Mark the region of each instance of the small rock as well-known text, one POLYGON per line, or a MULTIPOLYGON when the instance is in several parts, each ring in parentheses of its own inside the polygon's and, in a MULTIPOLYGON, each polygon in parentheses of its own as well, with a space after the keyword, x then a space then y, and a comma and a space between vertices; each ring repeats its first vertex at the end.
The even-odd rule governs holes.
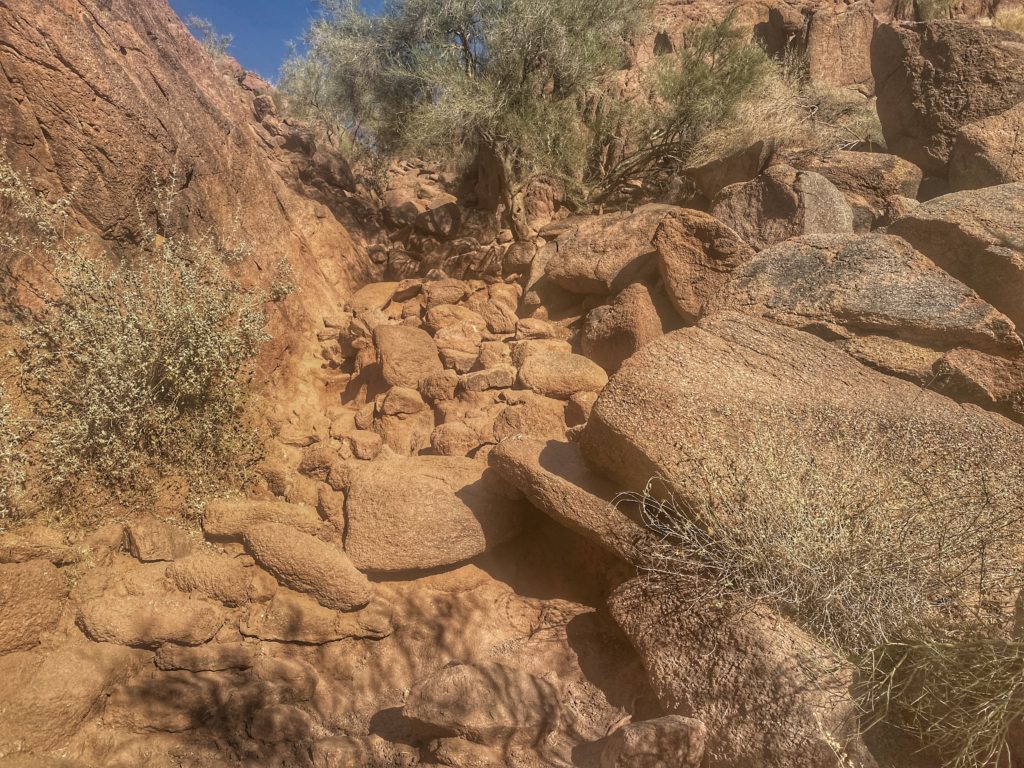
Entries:
POLYGON ((608 375, 600 366, 583 356, 572 354, 568 355, 546 353, 530 356, 524 363, 519 372, 519 383, 524 387, 546 396, 567 399, 577 392, 588 391, 600 391, 608 382, 608 375))
POLYGON ((151 517, 144 517, 132 521, 125 526, 125 538, 128 549, 132 556, 143 562, 172 561, 190 554, 192 543, 187 533, 181 529, 151 517))
POLYGON ((56 628, 68 593, 68 588, 62 573, 47 560, 32 560, 22 563, 0 564, 0 655, 31 648, 38 645, 43 635, 56 628))
POLYGON ((251 499, 223 499, 210 502, 207 506, 203 519, 203 530, 207 537, 218 539, 240 539, 245 529, 253 525, 266 522, 278 523, 289 526, 308 534, 316 534, 323 522, 313 507, 282 502, 251 499))
POLYGON ((84 633, 95 642, 116 644, 139 648, 156 648, 165 643, 193 646, 208 642, 224 624, 227 614, 221 606, 203 600, 191 599, 181 593, 163 593, 152 591, 138 595, 124 595, 109 593, 82 601, 79 607, 77 621, 84 633))
POLYGON ((382 404, 381 413, 386 416, 417 414, 427 407, 418 390, 400 387, 393 387, 386 395, 382 404))
POLYGON ((514 384, 516 376, 516 370, 510 366, 502 366, 465 374, 461 378, 461 383, 464 390, 479 392, 492 389, 502 389, 509 388, 514 384))
POLYGON ((365 461, 371 461, 377 458, 381 452, 383 447, 383 438, 378 434, 374 432, 365 430, 358 430, 349 435, 353 454, 357 459, 365 461))

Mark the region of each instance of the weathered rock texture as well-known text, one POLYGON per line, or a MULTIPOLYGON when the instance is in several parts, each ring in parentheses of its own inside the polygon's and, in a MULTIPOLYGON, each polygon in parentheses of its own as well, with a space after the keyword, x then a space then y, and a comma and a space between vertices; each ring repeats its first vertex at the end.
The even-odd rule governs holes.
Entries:
POLYGON ((950 21, 932 21, 927 23, 882 25, 874 36, 871 50, 872 66, 878 96, 877 107, 888 149, 922 168, 927 176, 946 177, 953 145, 961 128, 984 118, 1000 114, 1024 99, 1024 40, 1009 31, 950 21))

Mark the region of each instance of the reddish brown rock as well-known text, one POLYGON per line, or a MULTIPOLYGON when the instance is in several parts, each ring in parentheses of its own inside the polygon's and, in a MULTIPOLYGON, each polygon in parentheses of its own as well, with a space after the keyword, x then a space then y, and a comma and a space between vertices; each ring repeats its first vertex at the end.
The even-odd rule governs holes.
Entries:
POLYGON ((652 768, 669 765, 679 768, 701 768, 708 736, 706 725, 697 720, 677 715, 670 715, 657 719, 630 723, 614 733, 608 741, 602 753, 600 768, 652 768))
POLYGON ((17 528, 0 534, 0 564, 9 563, 20 563, 38 559, 48 561, 56 565, 62 565, 78 561, 79 555, 67 542, 62 532, 45 526, 34 526, 30 525, 17 528))
POLYGON ((472 459, 441 456, 423 456, 412 459, 394 459, 354 468, 350 478, 346 506, 348 524, 344 548, 358 568, 370 571, 424 570, 462 562, 507 541, 519 532, 524 510, 515 493, 481 463, 472 459))
POLYGON ((736 233, 757 251, 795 236, 813 234, 853 233, 852 210, 841 192, 822 175, 809 171, 799 171, 787 165, 773 165, 752 181, 726 187, 712 200, 711 214, 736 233))
POLYGON ((251 606, 245 620, 241 623, 240 630, 243 635, 267 641, 319 645, 352 638, 380 639, 388 636, 392 631, 390 607, 380 601, 374 601, 359 611, 339 612, 324 607, 310 597, 282 588, 269 603, 251 606))
POLYGON ((224 671, 234 669, 246 669, 251 667, 257 658, 258 648, 257 644, 250 642, 217 643, 215 642, 196 647, 168 644, 161 646, 155 655, 155 664, 158 669, 166 671, 181 670, 192 672, 224 671))
POLYGON ((807 28, 805 49, 809 74, 816 81, 839 87, 852 87, 867 95, 874 94, 874 82, 871 66, 871 43, 877 23, 872 4, 865 2, 854 2, 839 12, 828 6, 815 9, 811 14, 807 28))
POLYGON ((1007 358, 961 347, 948 353, 935 363, 932 387, 960 402, 972 403, 1003 414, 1016 421, 1024 423, 1024 357, 1007 358))
POLYGON ((952 191, 974 189, 1016 182, 1024 182, 1024 148, 1021 137, 1024 133, 1024 103, 1020 103, 1005 111, 963 126, 956 134, 949 162, 949 184, 952 191))
POLYGON ((181 591, 197 593, 216 600, 228 606, 239 606, 249 602, 263 602, 271 598, 278 587, 273 577, 258 568, 244 565, 238 559, 225 555, 216 555, 208 553, 199 553, 180 560, 168 566, 166 573, 169 580, 181 591))
POLYGON ((248 527, 244 533, 245 546, 260 565, 270 573, 284 586, 310 595, 325 607, 340 611, 351 611, 365 606, 370 600, 372 593, 368 580, 353 566, 346 554, 333 546, 290 527, 274 523, 264 523, 248 527))
POLYGON ((658 253, 659 266, 669 298, 684 321, 692 323, 703 315, 707 303, 730 278, 731 272, 754 255, 754 250, 732 230, 710 215, 696 211, 682 210, 664 220, 657 230, 653 241, 658 253))
POLYGON ((624 361, 649 342, 663 334, 664 326, 650 288, 643 284, 637 283, 626 288, 609 304, 594 309, 587 314, 580 338, 581 352, 610 373, 616 371, 624 361))
POLYGON ((21 563, 0 564, 0 655, 29 649, 38 645, 43 635, 55 629, 69 591, 64 577, 58 569, 46 560, 34 560, 21 563))
POLYGON ((78 606, 77 623, 87 636, 98 643, 110 643, 138 648, 156 648, 165 643, 194 646, 209 641, 224 624, 228 614, 221 606, 204 600, 192 599, 181 593, 149 590, 140 594, 123 595, 111 592, 84 599, 78 606))
POLYGON ((428 333, 422 329, 405 326, 380 326, 374 333, 374 338, 379 357, 383 377, 389 386, 398 386, 412 388, 418 388, 420 381, 443 370, 436 345, 428 333))
POLYGON ((877 108, 888 150, 921 167, 927 176, 946 177, 951 152, 959 130, 963 127, 1004 111, 1024 100, 1024 40, 1009 31, 952 21, 931 21, 926 23, 881 25, 872 42, 872 66, 877 92, 877 108))
POLYGON ((132 521, 125 526, 125 539, 128 550, 132 556, 143 562, 172 561, 185 556, 191 551, 192 543, 190 538, 184 530, 152 517, 142 517, 132 521))
POLYGON ((519 383, 523 387, 545 396, 566 399, 577 392, 586 391, 600 391, 607 382, 608 378, 604 370, 597 364, 585 357, 573 354, 542 353, 529 356, 525 361, 519 371, 519 383))
POLYGON ((253 499, 222 499, 213 501, 208 504, 203 517, 203 529, 206 536, 215 539, 240 539, 244 531, 252 525, 269 522, 286 525, 308 534, 316 534, 323 522, 313 507, 276 501, 269 501, 253 499))

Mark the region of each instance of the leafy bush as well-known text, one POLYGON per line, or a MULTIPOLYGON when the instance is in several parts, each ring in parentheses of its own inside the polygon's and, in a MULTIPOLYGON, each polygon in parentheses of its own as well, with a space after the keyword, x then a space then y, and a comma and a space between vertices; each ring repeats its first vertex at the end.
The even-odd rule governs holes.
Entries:
POLYGON ((1024 559, 1019 536, 1024 527, 1023 480, 981 455, 950 463, 942 443, 887 424, 885 430, 867 420, 826 418, 808 425, 806 415, 773 413, 774 430, 730 436, 730 445, 743 444, 744 450, 707 447, 707 455, 734 456, 730 462, 712 466, 694 459, 686 476, 673 478, 673 494, 656 481, 640 499, 648 525, 662 542, 649 556, 648 569, 698 576, 705 588, 693 594, 694 608, 729 595, 744 595, 769 605, 849 658, 860 671, 864 710, 912 733, 955 766, 987 766, 980 756, 1005 747, 1006 725, 1021 713, 1021 644, 1010 641, 1014 598, 1024 584, 1024 559))
POLYGON ((353 0, 323 0, 324 14, 308 32, 309 55, 288 62, 283 86, 296 107, 339 122, 342 132, 386 155, 396 152, 435 153, 480 152, 498 167, 504 201, 518 235, 526 234, 520 194, 537 172, 578 178, 586 161, 586 131, 581 117, 586 94, 595 84, 624 62, 625 42, 650 5, 649 0, 548 0, 400 0, 387 4, 381 16, 366 15, 353 0))
POLYGON ((227 56, 234 39, 230 34, 223 35, 218 32, 212 22, 206 18, 190 15, 186 20, 186 24, 204 47, 215 58, 221 58, 227 56))
MULTIPOLYGON (((50 216, 54 211, 9 165, 0 169, 0 199, 14 218, 27 224, 17 239, 19 246, 47 265, 46 285, 33 285, 34 306, 21 308, 23 384, 37 411, 32 437, 33 463, 49 492, 70 502, 80 482, 125 494, 145 490, 161 476, 188 474, 201 486, 228 479, 247 464, 257 445, 243 418, 246 396, 244 376, 265 337, 262 294, 248 291, 226 274, 225 264, 240 254, 220 248, 209 238, 145 236, 151 247, 119 258, 91 251, 87 240, 65 238, 50 216)), ((171 196, 162 196, 162 208, 173 201, 171 196)))

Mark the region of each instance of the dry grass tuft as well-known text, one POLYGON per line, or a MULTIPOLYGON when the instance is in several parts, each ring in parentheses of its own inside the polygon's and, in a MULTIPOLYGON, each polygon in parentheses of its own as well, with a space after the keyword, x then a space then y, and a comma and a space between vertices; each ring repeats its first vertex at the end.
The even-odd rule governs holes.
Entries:
POLYGON ((1024 8, 1011 8, 998 11, 993 20, 995 25, 1000 28, 1010 31, 1024 37, 1024 8))

